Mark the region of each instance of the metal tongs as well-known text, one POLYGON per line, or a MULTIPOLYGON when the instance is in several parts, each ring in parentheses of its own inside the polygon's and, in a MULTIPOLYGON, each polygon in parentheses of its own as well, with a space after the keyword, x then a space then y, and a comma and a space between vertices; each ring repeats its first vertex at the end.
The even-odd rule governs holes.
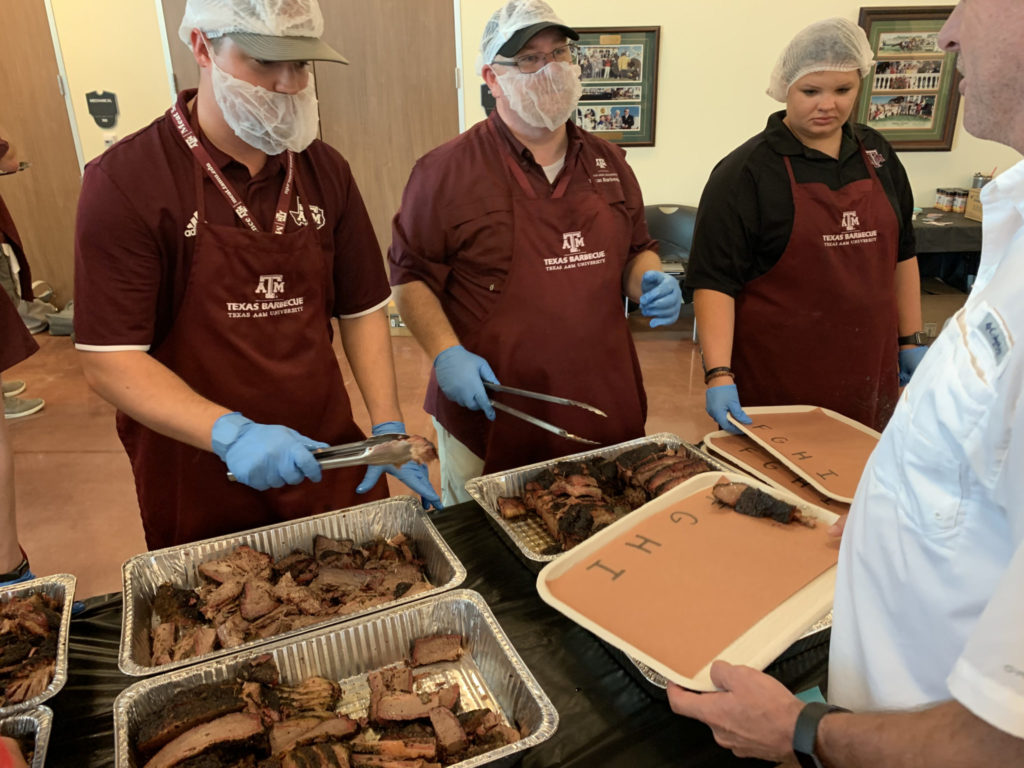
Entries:
MULTIPOLYGON (((322 469, 330 469, 363 465, 387 465, 394 464, 399 466, 413 459, 413 443, 405 433, 386 433, 360 441, 313 450, 313 454, 322 469)), ((228 481, 237 481, 232 473, 227 472, 228 481)))
MULTIPOLYGON (((591 412, 607 419, 607 414, 594 406, 578 401, 546 394, 495 384, 485 381, 484 386, 490 391, 505 393, 563 405, 578 407, 591 412)), ((599 442, 575 435, 562 428, 542 420, 495 400, 491 399, 490 403, 495 408, 569 440, 587 444, 600 445, 599 442)))

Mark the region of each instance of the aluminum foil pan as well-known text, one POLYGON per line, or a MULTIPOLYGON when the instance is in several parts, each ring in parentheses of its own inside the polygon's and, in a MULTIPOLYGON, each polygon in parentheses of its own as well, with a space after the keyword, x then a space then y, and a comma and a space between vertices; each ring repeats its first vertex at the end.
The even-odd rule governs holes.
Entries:
POLYGON ((497 499, 504 496, 518 496, 524 493, 526 483, 542 471, 562 462, 615 457, 631 449, 650 444, 664 444, 673 449, 683 449, 692 456, 703 460, 718 471, 735 471, 716 458, 681 440, 678 436, 668 433, 660 433, 598 449, 567 456, 473 479, 466 483, 466 489, 488 515, 488 519, 505 535, 528 568, 537 573, 549 562, 557 558, 562 552, 551 552, 560 548, 539 516, 531 514, 520 520, 507 521, 499 513, 497 499))
POLYGON ((326 617, 324 622, 334 624, 349 621, 391 607, 408 603, 458 586, 466 577, 466 570, 424 512, 417 498, 402 496, 309 517, 299 520, 141 554, 126 561, 122 568, 124 607, 118 666, 126 675, 141 676, 163 672, 241 651, 311 631, 308 626, 263 639, 256 639, 230 649, 218 649, 203 655, 155 666, 150 662, 150 631, 153 618, 151 606, 159 585, 169 582, 181 588, 194 588, 203 583, 197 568, 200 564, 224 556, 244 544, 279 559, 299 548, 312 552, 313 539, 319 534, 333 538, 349 538, 359 542, 405 533, 414 540, 433 589, 343 616, 326 617))
POLYGON ((0 708, 0 719, 5 718, 11 714, 36 707, 57 694, 65 685, 67 678, 69 629, 76 582, 76 578, 70 574, 55 574, 14 585, 0 588, 0 602, 7 602, 15 597, 24 598, 36 593, 44 593, 62 604, 61 619, 59 630, 55 671, 51 682, 42 693, 23 702, 0 708))
POLYGON ((0 735, 9 737, 20 738, 32 735, 34 742, 34 756, 29 768, 44 768, 48 742, 51 729, 53 713, 48 707, 40 706, 33 709, 22 712, 0 720, 0 735))
POLYGON ((511 765, 521 757, 521 752, 548 739, 557 730, 558 713, 510 642, 480 594, 470 590, 454 590, 369 616, 357 622, 319 629, 297 639, 276 642, 265 647, 134 683, 118 696, 113 706, 117 768, 139 768, 132 750, 140 724, 160 711, 176 692, 202 684, 232 679, 242 663, 263 653, 271 653, 279 667, 282 683, 295 684, 313 674, 339 681, 344 695, 338 710, 354 718, 367 716, 369 693, 365 673, 408 659, 414 639, 437 633, 457 633, 466 637, 466 652, 459 661, 419 668, 432 671, 418 687, 428 691, 455 681, 460 685, 460 706, 464 710, 487 706, 498 713, 504 723, 517 726, 527 735, 518 742, 455 764, 462 768, 486 765, 511 765))

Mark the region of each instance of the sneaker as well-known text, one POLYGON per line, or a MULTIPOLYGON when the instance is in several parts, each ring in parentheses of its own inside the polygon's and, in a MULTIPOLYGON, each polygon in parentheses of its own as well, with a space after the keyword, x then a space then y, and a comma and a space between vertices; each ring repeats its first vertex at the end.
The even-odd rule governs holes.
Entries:
POLYGON ((54 293, 50 284, 43 280, 35 280, 32 284, 33 297, 45 302, 49 302, 52 298, 54 293))
POLYGON ((57 336, 66 336, 71 335, 73 328, 74 314, 73 301, 69 301, 61 312, 47 314, 46 318, 48 322, 50 335, 57 336))
POLYGON ((46 318, 47 314, 55 314, 59 312, 59 308, 48 302, 36 299, 31 302, 21 300, 18 306, 18 310, 30 333, 34 335, 48 329, 48 322, 46 318))
POLYGON ((4 397, 5 419, 14 419, 19 418, 33 414, 41 410, 45 406, 45 401, 40 398, 32 398, 4 397))
POLYGON ((20 380, 13 380, 11 381, 3 382, 2 387, 3 397, 13 397, 23 392, 26 388, 25 382, 20 380))

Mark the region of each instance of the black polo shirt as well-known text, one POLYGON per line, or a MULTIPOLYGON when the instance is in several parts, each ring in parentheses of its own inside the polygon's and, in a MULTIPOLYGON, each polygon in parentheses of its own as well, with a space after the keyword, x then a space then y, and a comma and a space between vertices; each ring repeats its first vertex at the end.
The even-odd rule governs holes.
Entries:
POLYGON ((744 143, 716 165, 703 191, 698 210, 686 279, 688 289, 713 289, 735 297, 748 282, 768 272, 782 256, 792 232, 794 208, 790 182, 783 158, 789 156, 797 183, 822 182, 834 191, 870 175, 859 153, 858 138, 881 165, 875 170, 899 221, 899 261, 917 255, 912 224, 913 198, 906 172, 892 147, 877 131, 860 124, 844 124, 839 159, 803 145, 782 121, 785 110, 771 115, 764 131, 744 143))

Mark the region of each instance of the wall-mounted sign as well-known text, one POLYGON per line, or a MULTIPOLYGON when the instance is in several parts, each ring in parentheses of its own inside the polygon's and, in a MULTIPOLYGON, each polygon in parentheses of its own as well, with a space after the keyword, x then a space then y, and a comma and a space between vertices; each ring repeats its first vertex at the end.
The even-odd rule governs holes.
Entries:
POLYGON ((118 113, 117 98, 113 92, 99 91, 94 91, 86 94, 89 113, 100 128, 111 128, 116 125, 118 113))

